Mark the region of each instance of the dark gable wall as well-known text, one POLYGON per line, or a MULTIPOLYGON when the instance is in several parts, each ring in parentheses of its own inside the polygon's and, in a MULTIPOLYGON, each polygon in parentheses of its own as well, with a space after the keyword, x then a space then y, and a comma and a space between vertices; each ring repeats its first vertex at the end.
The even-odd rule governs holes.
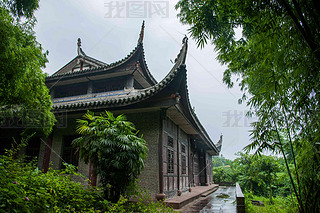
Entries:
MULTIPOLYGON (((178 191, 186 192, 190 186, 203 184, 212 182, 212 176, 211 155, 200 151, 192 137, 184 132, 167 117, 164 121, 163 132, 161 132, 161 124, 160 111, 125 113, 128 120, 134 123, 139 132, 147 142, 148 149, 149 149, 144 169, 139 177, 140 181, 139 185, 148 190, 153 198, 160 191, 159 170, 159 144, 160 134, 163 135, 162 155, 163 161, 163 188, 167 198, 177 195, 178 191), (203 181, 198 173, 204 168, 206 164, 208 165, 204 174, 203 181), (169 152, 171 152, 172 166, 170 170, 169 163, 169 152), (185 157, 185 163, 183 159, 185 157)), ((71 138, 75 135, 76 119, 81 117, 82 113, 77 115, 67 115, 67 125, 63 128, 56 128, 53 133, 52 144, 52 150, 50 158, 51 166, 56 169, 61 168, 62 159, 59 157, 63 156, 65 140, 71 138)), ((89 178, 89 166, 83 162, 79 161, 78 164, 80 173, 89 178)), ((40 161, 43 161, 46 147, 42 142, 40 149, 39 161, 40 161)), ((38 163, 42 166, 42 162, 38 163)))
POLYGON ((130 113, 124 114, 127 116, 128 120, 134 123, 136 127, 143 136, 144 140, 146 140, 149 149, 147 157, 145 161, 145 167, 140 176, 140 181, 139 185, 146 189, 150 192, 152 198, 155 198, 155 196, 159 191, 159 145, 160 123, 160 111, 156 111, 152 112, 130 113))
MULTIPOLYGON (((145 161, 145 167, 140 176, 140 186, 150 191, 152 197, 155 197, 155 195, 159 190, 159 163, 158 146, 159 138, 160 118, 160 114, 159 110, 154 112, 131 113, 126 114, 128 120, 134 123, 136 127, 140 132, 140 134, 143 134, 143 138, 147 141, 147 145, 149 150, 147 157, 145 161)), ((51 166, 55 169, 60 169, 62 164, 62 158, 65 149, 64 145, 69 143, 65 139, 71 138, 75 135, 76 121, 77 118, 81 118, 82 114, 77 115, 67 115, 68 119, 66 124, 64 128, 56 128, 53 133, 52 146, 52 151, 50 157, 51 166)), ((89 178, 89 165, 79 160, 78 164, 79 168, 79 172, 87 178, 89 178)), ((39 165, 42 165, 46 148, 45 144, 41 144, 40 151, 40 161, 39 165)), ((84 180, 80 180, 78 181, 84 182, 84 180)))

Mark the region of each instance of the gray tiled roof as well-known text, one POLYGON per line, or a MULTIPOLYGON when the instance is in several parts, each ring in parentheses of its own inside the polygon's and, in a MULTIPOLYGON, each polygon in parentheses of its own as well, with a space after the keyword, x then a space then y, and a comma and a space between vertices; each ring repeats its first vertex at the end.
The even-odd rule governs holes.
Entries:
POLYGON ((81 96, 77 96, 72 99, 71 97, 63 98, 53 99, 53 108, 56 110, 67 109, 82 108, 86 109, 91 107, 108 106, 118 106, 127 105, 139 102, 147 99, 158 93, 166 87, 176 77, 178 73, 182 72, 186 72, 185 65, 180 65, 179 67, 170 71, 170 72, 162 81, 155 85, 146 89, 138 90, 124 91, 119 91, 100 93, 85 95, 81 96))
POLYGON ((143 21, 137 45, 126 57, 113 63, 108 64, 100 61, 89 56, 85 54, 81 47, 81 41, 79 37, 78 42, 78 56, 72 60, 66 65, 58 71, 52 75, 47 77, 46 80, 47 82, 52 81, 66 77, 70 78, 93 73, 109 71, 118 67, 126 63, 132 58, 136 56, 140 58, 140 63, 144 69, 143 74, 150 84, 153 85, 157 83, 157 82, 150 72, 146 63, 144 50, 143 46, 144 28, 144 21, 143 21), (67 72, 62 72, 60 71, 78 59, 83 59, 91 62, 95 64, 95 67, 87 69, 80 70, 67 72))
MULTIPOLYGON (((185 63, 187 51, 187 40, 186 36, 183 40, 183 45, 177 57, 176 57, 174 66, 162 81, 148 88, 139 90, 135 89, 126 91, 126 90, 108 92, 82 95, 80 96, 52 99, 54 111, 75 110, 84 110, 92 108, 106 108, 127 106, 147 100, 160 93, 170 85, 173 81, 181 78, 185 81, 180 85, 182 100, 183 104, 186 110, 186 114, 189 120, 196 128, 199 132, 200 137, 209 143, 214 150, 218 153, 219 151, 212 141, 191 107, 186 80, 187 80, 186 69, 185 63)), ((130 57, 137 49, 141 43, 124 59, 118 62, 108 65, 109 66, 116 66, 122 63, 130 57)), ((100 68, 92 69, 92 71, 99 69, 100 68)))
MULTIPOLYGON (((187 40, 184 40, 183 45, 176 59, 173 67, 164 79, 155 85, 148 88, 139 90, 123 91, 122 92, 118 91, 119 94, 115 94, 118 92, 100 93, 83 95, 81 96, 53 99, 53 108, 56 110, 62 110, 77 108, 86 108, 104 106, 116 106, 127 105, 139 102, 145 100, 163 90, 178 74, 182 72, 186 75, 185 61, 186 57, 187 49, 187 40)), ((143 44, 139 43, 137 48, 143 44)), ((88 70, 85 71, 88 72, 88 70)))
POLYGON ((89 69, 81 70, 76 71, 72 72, 58 74, 58 73, 47 77, 46 80, 49 80, 62 77, 65 76, 76 76, 79 74, 86 73, 90 73, 96 71, 100 71, 108 69, 111 69, 124 63, 130 59, 137 51, 139 48, 141 44, 137 46, 136 47, 136 48, 129 53, 126 57, 120 60, 110 64, 108 64, 101 66, 89 69))

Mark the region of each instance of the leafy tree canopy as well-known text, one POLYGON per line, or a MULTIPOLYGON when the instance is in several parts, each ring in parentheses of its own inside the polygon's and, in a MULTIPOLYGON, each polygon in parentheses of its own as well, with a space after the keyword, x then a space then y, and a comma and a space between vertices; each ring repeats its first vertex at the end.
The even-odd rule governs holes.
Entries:
POLYGON ((222 156, 221 157, 219 156, 214 156, 212 162, 213 166, 212 164, 213 167, 226 166, 231 164, 232 162, 231 160, 227 159, 222 156))
MULTIPOLYGON (((38 130, 48 135, 50 132, 55 121, 54 115, 50 111, 52 105, 48 89, 45 84, 45 75, 40 68, 44 68, 47 61, 46 57, 48 52, 44 53, 42 47, 37 41, 33 30, 36 20, 33 13, 38 7, 38 0, 27 1, 23 0, 5 0, 0 2, 0 94, 1 117, 6 119, 11 116, 20 120, 24 128, 38 130)), ((5 120, 0 121, 5 123, 5 120)))
MULTIPOLYGON (((275 203, 280 199, 287 200, 288 207, 296 207, 296 202, 290 195, 291 193, 289 177, 285 170, 285 164, 283 158, 279 157, 262 155, 257 155, 239 152, 235 155, 239 156, 234 160, 229 162, 228 166, 221 166, 213 167, 213 179, 218 183, 222 185, 227 184, 238 182, 245 194, 246 200, 250 201, 252 195, 257 196, 262 196, 267 199, 269 204, 275 203)), ((296 208, 291 212, 297 212, 296 208)), ((280 212, 279 209, 274 212, 280 212)), ((294 165, 290 165, 291 168, 294 165)))
MULTIPOLYGON (((178 15, 182 23, 191 25, 189 30, 192 37, 195 38, 199 46, 203 47, 208 41, 214 44, 218 53, 218 59, 221 63, 229 65, 224 74, 224 80, 230 87, 234 85, 231 79, 231 74, 238 74, 243 78, 240 84, 245 92, 248 89, 251 94, 263 96, 272 95, 272 92, 268 93, 271 86, 274 92, 280 92, 279 84, 283 84, 283 80, 290 81, 295 85, 299 82, 302 83, 298 77, 307 76, 309 80, 313 79, 314 84, 308 86, 305 91, 308 96, 316 86, 315 82, 319 80, 318 76, 320 43, 320 28, 318 24, 320 19, 319 15, 320 10, 318 1, 307 1, 301 2, 281 0, 275 1, 253 0, 255 1, 237 0, 228 1, 218 0, 180 0, 176 6, 181 11, 178 15), (234 37, 236 28, 242 28, 242 33, 241 38, 234 37), (288 77, 287 74, 295 74, 289 79, 282 79, 288 77)), ((253 104, 260 100, 251 100, 253 104)))
MULTIPOLYGON (((245 100, 259 119, 253 125, 252 138, 253 142, 245 149, 249 151, 254 149, 259 153, 266 149, 282 153, 293 190, 299 204, 299 211, 304 212, 312 212, 320 209, 320 201, 317 197, 319 190, 314 188, 314 184, 320 184, 319 179, 305 172, 303 177, 299 174, 301 162, 296 162, 305 150, 302 146, 310 145, 314 151, 318 150, 317 144, 320 137, 319 126, 320 74, 319 70, 320 66, 320 2, 313 0, 300 1, 294 0, 276 0, 272 1, 260 0, 232 0, 228 1, 218 0, 181 0, 175 7, 181 11, 178 15, 182 23, 191 25, 190 30, 191 36, 197 40, 198 45, 202 47, 209 42, 213 43, 218 54, 218 60, 229 67, 224 72, 224 82, 231 88, 234 83, 231 76, 239 76, 239 83, 243 92, 243 96, 240 102, 245 100), (236 27, 242 30, 240 38, 235 36, 236 27), (288 155, 292 161, 294 168, 289 167, 288 155), (310 181, 306 181, 306 176, 310 181)), ((309 164, 319 173, 319 152, 310 152, 309 164)))

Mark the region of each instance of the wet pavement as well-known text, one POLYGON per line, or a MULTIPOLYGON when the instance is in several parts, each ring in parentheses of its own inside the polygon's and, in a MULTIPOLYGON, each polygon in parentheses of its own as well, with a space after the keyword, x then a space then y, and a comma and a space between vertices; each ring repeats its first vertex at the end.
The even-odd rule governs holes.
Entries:
POLYGON ((178 211, 183 213, 187 213, 191 212, 194 213, 198 212, 203 213, 236 213, 235 189, 235 187, 233 186, 220 186, 218 190, 204 198, 201 198, 191 203, 179 210, 178 211))
POLYGON ((228 187, 221 186, 217 191, 212 194, 208 196, 212 200, 199 212, 202 213, 208 212, 221 213, 235 213, 236 211, 236 204, 235 191, 235 187, 233 186, 226 186, 228 187))

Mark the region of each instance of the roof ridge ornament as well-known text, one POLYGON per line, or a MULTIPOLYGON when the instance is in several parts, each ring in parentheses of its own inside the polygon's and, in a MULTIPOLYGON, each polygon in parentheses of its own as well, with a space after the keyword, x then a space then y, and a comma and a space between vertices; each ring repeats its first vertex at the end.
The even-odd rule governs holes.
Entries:
POLYGON ((78 48, 77 50, 78 56, 86 56, 86 55, 82 49, 81 46, 81 40, 82 39, 78 38, 78 44, 77 42, 78 48))
POLYGON ((222 133, 221 133, 219 141, 214 145, 217 147, 217 148, 220 153, 222 146, 223 137, 222 133))
POLYGON ((78 56, 81 55, 81 40, 79 37, 77 41, 79 41, 77 43, 78 49, 77 50, 78 56))
POLYGON ((145 23, 144 19, 141 27, 140 35, 139 36, 138 45, 143 43, 144 33, 145 23))
POLYGON ((185 64, 187 51, 188 43, 188 38, 185 34, 185 36, 182 40, 182 48, 180 50, 179 54, 177 56, 174 61, 175 64, 179 64, 178 66, 182 64, 185 64))
POLYGON ((184 44, 188 42, 188 38, 186 34, 182 41, 182 44, 184 44))

